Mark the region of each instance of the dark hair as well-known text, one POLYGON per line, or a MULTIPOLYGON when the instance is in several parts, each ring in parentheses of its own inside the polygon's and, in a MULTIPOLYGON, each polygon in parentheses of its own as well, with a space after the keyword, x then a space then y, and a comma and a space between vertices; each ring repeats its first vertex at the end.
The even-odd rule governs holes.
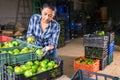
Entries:
POLYGON ((42 7, 42 9, 47 8, 49 8, 56 12, 56 8, 55 4, 49 3, 44 3, 42 7))

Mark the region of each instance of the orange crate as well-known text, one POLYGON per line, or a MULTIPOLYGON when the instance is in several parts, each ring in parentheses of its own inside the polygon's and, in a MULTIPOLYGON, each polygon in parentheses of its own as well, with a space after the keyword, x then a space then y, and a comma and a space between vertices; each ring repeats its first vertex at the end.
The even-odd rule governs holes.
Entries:
MULTIPOLYGON (((78 62, 77 60, 81 58, 82 59, 86 60, 90 60, 91 59, 87 58, 80 56, 82 57, 75 58, 74 61, 74 71, 76 71, 80 69, 83 70, 87 70, 92 72, 96 72, 99 71, 100 65, 100 60, 96 59, 95 59, 93 64, 86 64, 78 62)), ((90 76, 92 76, 91 74, 90 76)))
POLYGON ((13 40, 13 38, 12 37, 4 36, 0 36, 0 42, 7 42, 13 40))

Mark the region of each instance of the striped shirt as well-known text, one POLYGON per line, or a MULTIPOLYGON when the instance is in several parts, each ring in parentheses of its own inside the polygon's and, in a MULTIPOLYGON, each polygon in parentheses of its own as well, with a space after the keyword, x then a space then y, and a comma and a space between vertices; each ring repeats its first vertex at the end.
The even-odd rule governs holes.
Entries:
MULTIPOLYGON (((31 16, 29 24, 27 33, 27 37, 31 36, 30 35, 34 36, 35 40, 35 45, 37 45, 43 47, 50 45, 53 45, 55 50, 56 49, 57 49, 59 35, 60 33, 60 26, 56 21, 52 19, 49 24, 47 28, 46 28, 44 32, 42 32, 41 27, 40 18, 41 20, 41 15, 37 14, 33 14, 35 15, 31 16)), ((53 51, 54 50, 49 50, 51 51, 47 52, 51 54, 53 51)))

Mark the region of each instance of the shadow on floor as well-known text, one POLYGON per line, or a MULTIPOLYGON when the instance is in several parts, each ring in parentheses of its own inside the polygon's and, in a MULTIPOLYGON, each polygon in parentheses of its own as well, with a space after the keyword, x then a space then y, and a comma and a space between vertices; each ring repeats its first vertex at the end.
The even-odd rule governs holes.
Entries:
POLYGON ((116 45, 115 46, 115 51, 120 51, 120 46, 116 45))
POLYGON ((73 76, 74 72, 74 61, 75 57, 67 56, 58 56, 62 58, 63 62, 63 74, 69 77, 70 78, 73 76))

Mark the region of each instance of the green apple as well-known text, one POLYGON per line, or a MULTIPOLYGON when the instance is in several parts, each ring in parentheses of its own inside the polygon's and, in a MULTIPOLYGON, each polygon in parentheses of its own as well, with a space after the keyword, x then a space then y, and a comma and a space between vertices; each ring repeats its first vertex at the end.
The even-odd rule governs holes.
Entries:
POLYGON ((34 61, 34 65, 35 65, 39 66, 40 64, 38 60, 36 60, 34 61))
POLYGON ((43 54, 43 53, 42 49, 38 49, 37 48, 36 53, 40 58, 43 54))
POLYGON ((29 77, 33 75, 32 72, 32 70, 26 70, 24 73, 25 78, 26 77, 29 77))
POLYGON ((21 51, 21 53, 25 53, 29 52, 29 49, 26 47, 24 47, 21 51))
POLYGON ((100 36, 104 36, 105 34, 105 32, 103 31, 99 31, 97 34, 100 36))
POLYGON ((26 61, 26 65, 32 66, 33 64, 33 62, 32 61, 28 61, 27 63, 26 61))
POLYGON ((101 33, 104 37, 105 33, 104 30, 103 32, 102 30, 101 33))
POLYGON ((12 50, 9 50, 8 53, 13 54, 14 54, 12 50))
POLYGON ((14 47, 14 46, 10 41, 8 45, 10 46, 8 47, 14 47))
POLYGON ((31 36, 27 38, 27 42, 29 43, 33 43, 35 40, 33 36, 31 36))
POLYGON ((22 72, 22 71, 21 67, 17 66, 15 66, 14 69, 15 74, 21 74, 22 72))
POLYGON ((50 67, 54 67, 55 66, 55 62, 54 61, 50 61, 47 65, 50 67))
POLYGON ((19 54, 20 53, 19 49, 15 49, 13 50, 14 54, 19 54))
POLYGON ((7 66, 8 69, 13 70, 14 70, 12 66, 7 66))
POLYGON ((19 42, 15 40, 14 39, 11 43, 15 46, 19 46, 19 42))

